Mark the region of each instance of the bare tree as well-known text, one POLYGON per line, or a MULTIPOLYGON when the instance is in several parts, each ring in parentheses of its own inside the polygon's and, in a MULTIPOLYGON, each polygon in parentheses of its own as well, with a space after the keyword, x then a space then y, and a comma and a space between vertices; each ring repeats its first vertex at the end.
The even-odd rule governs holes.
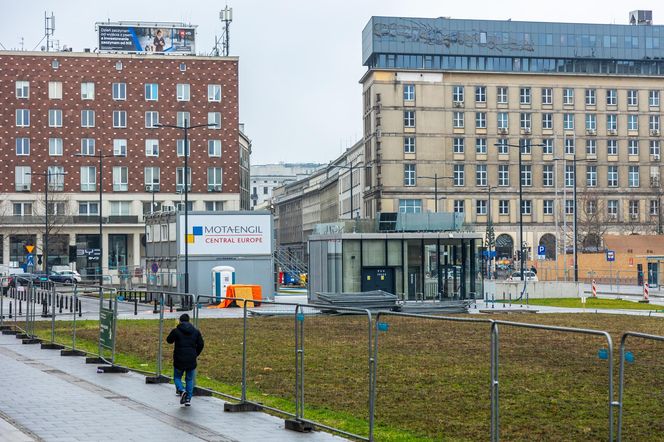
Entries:
POLYGON ((610 219, 607 212, 606 201, 599 191, 587 188, 577 194, 577 208, 578 212, 577 223, 577 249, 581 250, 585 248, 598 249, 602 246, 604 237, 614 221, 610 219))

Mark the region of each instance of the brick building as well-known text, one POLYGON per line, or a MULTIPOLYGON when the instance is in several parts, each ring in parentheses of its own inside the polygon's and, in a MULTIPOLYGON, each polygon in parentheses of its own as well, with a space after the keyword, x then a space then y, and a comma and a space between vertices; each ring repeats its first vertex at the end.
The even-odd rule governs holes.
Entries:
POLYGON ((249 208, 249 169, 250 141, 241 131, 238 118, 238 58, 218 57, 74 53, 0 52, 0 148, 1 156, 0 208, 1 262, 23 264, 25 260, 24 244, 34 244, 41 255, 44 232, 49 231, 49 264, 67 264, 69 245, 76 245, 78 271, 92 273, 98 265, 94 250, 99 247, 99 154, 103 155, 103 273, 115 274, 119 268, 141 266, 144 254, 144 232, 143 215, 153 210, 171 210, 183 205, 184 175, 184 131, 171 128, 158 128, 157 124, 184 125, 216 124, 189 130, 190 210, 236 210, 249 208), (48 208, 51 222, 45 226, 45 180, 48 174, 50 182, 48 208))

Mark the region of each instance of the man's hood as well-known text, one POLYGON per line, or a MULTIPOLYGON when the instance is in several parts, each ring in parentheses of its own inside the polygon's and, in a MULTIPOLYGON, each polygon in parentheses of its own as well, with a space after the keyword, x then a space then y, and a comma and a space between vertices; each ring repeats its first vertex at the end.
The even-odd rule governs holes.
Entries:
POLYGON ((195 327, 189 322, 181 322, 177 327, 181 332, 187 335, 190 335, 194 333, 195 329, 195 327))

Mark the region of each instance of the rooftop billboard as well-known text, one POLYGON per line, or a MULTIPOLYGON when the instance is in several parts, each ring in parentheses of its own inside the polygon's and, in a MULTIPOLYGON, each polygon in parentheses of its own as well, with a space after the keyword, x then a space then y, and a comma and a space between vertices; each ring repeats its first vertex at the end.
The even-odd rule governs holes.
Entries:
POLYGON ((100 52, 160 53, 195 54, 195 26, 173 23, 139 24, 105 23, 98 23, 97 26, 99 42, 98 47, 100 52))

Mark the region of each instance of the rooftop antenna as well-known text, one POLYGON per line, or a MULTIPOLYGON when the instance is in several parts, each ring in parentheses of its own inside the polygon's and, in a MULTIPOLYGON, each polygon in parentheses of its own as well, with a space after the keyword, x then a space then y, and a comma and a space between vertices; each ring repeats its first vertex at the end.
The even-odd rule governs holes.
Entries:
POLYGON ((22 51, 26 50, 24 48, 24 37, 21 37, 20 46, 21 47, 21 51, 22 51))
POLYGON ((53 43, 50 39, 51 36, 53 36, 55 29, 55 18, 53 12, 52 12, 50 17, 47 16, 47 12, 45 10, 45 30, 46 46, 45 50, 48 52, 53 47, 53 43))
MULTIPOLYGON (((224 24, 224 29, 220 38, 222 46, 222 52, 223 56, 229 56, 230 24, 233 19, 233 13, 232 8, 230 8, 226 5, 224 9, 220 11, 219 17, 221 22, 224 24)), ((215 40, 215 55, 219 56, 219 40, 215 40)))

